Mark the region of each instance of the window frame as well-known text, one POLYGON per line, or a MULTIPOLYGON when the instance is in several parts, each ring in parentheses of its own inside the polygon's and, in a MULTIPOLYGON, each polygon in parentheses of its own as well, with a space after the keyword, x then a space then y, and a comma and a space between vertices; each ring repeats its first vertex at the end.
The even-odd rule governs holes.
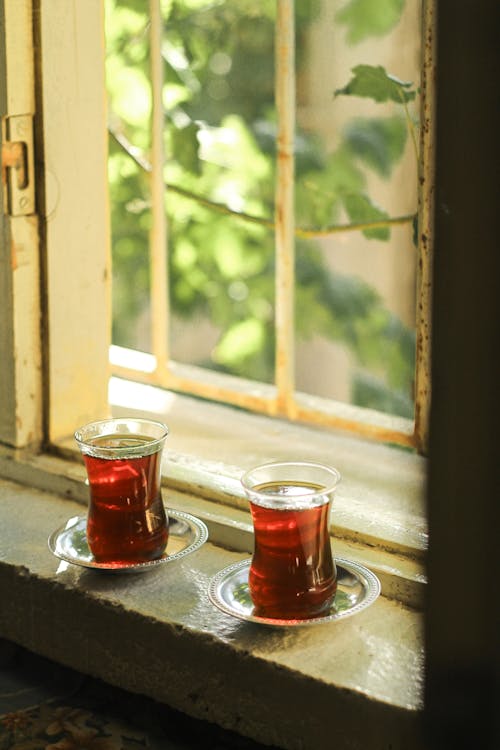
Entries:
POLYGON ((163 80, 161 61, 161 16, 159 0, 150 0, 151 18, 150 32, 152 97, 151 160, 145 167, 150 171, 152 228, 150 237, 151 275, 151 355, 116 346, 112 347, 111 366, 113 374, 170 389, 307 424, 315 424, 413 448, 424 454, 427 449, 430 396, 430 303, 432 254, 431 237, 433 174, 432 133, 434 46, 432 3, 423 6, 423 36, 428 41, 422 48, 421 121, 427 124, 420 131, 420 159, 418 167, 419 236, 416 287, 416 327, 415 414, 412 420, 295 391, 294 379, 294 302, 293 298, 295 241, 294 212, 294 156, 293 149, 295 117, 294 38, 294 2, 277 0, 276 43, 276 77, 275 98, 278 117, 278 134, 279 158, 277 162, 276 202, 281 208, 275 215, 276 275, 276 362, 275 383, 271 385, 251 381, 172 361, 169 355, 168 330, 168 289, 163 281, 167 276, 165 249, 168 239, 168 228, 164 209, 163 136, 165 117, 161 104, 163 80))
POLYGON ((107 137, 104 92, 104 37, 95 29, 103 29, 103 10, 101 0, 90 0, 84 4, 53 0, 5 0, 0 4, 4 55, 1 72, 5 80, 1 102, 3 142, 9 117, 26 114, 32 116, 34 139, 28 148, 34 150, 36 212, 25 216, 0 215, 0 225, 4 248, 1 279, 7 324, 1 340, 0 375, 5 404, 0 422, 0 442, 18 448, 50 446, 74 431, 74 425, 102 416, 107 410, 108 355, 110 340, 110 264, 106 174, 107 137), (95 64, 85 64, 89 57, 95 64))
POLYGON ((9 134, 9 118, 18 115, 27 115, 30 120, 35 111, 33 49, 31 34, 32 19, 30 3, 5 2, 0 25, 0 79, 6 83, 0 87, 0 115, 1 119, 0 140, 2 155, 2 179, 0 183, 0 231, 1 244, 0 279, 3 324, 0 336, 0 390, 2 394, 2 407, 0 411, 0 442, 20 447, 40 440, 42 427, 42 384, 40 373, 42 355, 40 343, 40 290, 39 283, 40 269, 38 237, 38 219, 36 215, 8 215, 8 187, 16 168, 7 169, 5 157, 9 143, 19 143, 16 136, 9 134))
MULTIPOLYGON (((40 226, 40 268, 32 268, 29 288, 22 291, 40 308, 22 324, 27 325, 41 364, 32 355, 22 367, 39 378, 39 390, 29 404, 38 427, 25 437, 14 430, 4 430, 0 442, 33 453, 58 453, 74 461, 78 458, 72 435, 77 425, 109 415, 112 407, 108 399, 110 327, 110 277, 109 231, 106 190, 106 123, 104 97, 95 92, 104 91, 104 37, 95 29, 103 29, 103 8, 100 0, 90 0, 85 4, 69 4, 62 0, 38 0, 32 5, 38 21, 33 25, 30 13, 21 14, 16 0, 2 0, 18 38, 24 33, 27 47, 34 44, 35 56, 32 79, 26 76, 26 86, 36 93, 34 118, 38 169, 37 216, 40 226), (85 50, 90 49, 93 66, 85 66, 85 50), (95 188, 95 175, 100 173, 99 188, 95 188), (92 144, 92 160, 88 157, 88 143, 92 144)), ((225 474, 233 479, 248 462, 301 453, 303 444, 310 446, 318 460, 333 461, 339 450, 356 453, 352 474, 366 475, 351 493, 355 505, 368 492, 374 462, 400 467, 402 492, 411 494, 411 504, 393 526, 380 516, 379 524, 366 523, 356 509, 346 514, 341 525, 346 538, 399 552, 416 560, 422 557, 425 546, 424 513, 422 509, 425 463, 420 456, 410 456, 384 445, 375 459, 373 440, 354 437, 347 432, 318 427, 312 429, 265 416, 258 424, 265 425, 266 438, 260 441, 258 429, 253 444, 248 442, 236 410, 227 407, 235 444, 243 447, 231 466, 220 460, 214 473, 214 460, 192 452, 188 443, 183 445, 184 455, 174 456, 174 475, 164 480, 195 494, 242 507, 235 481, 229 490, 224 485, 225 474), (416 542, 400 537, 398 527, 418 528, 416 542), (296 437, 293 447, 289 441, 290 429, 296 437)), ((26 407, 23 379, 14 380, 16 391, 6 397, 10 405, 26 407)), ((209 419, 214 404, 198 404, 198 412, 209 419)), ((4 223, 5 232, 13 231, 14 219, 7 217, 4 223)), ((22 308, 19 294, 10 302, 16 312, 22 308)), ((9 372, 8 355, 0 363, 0 369, 9 372)), ((54 481, 54 472, 49 468, 45 482, 54 481)), ((352 407, 347 407, 346 427, 352 416, 352 407)), ((33 223, 33 217, 19 217, 25 223, 33 223)), ((223 417, 218 415, 213 423, 215 427, 223 417)), ((37 258, 37 243, 31 251, 37 258)), ((344 504, 349 506, 349 489, 344 504)), ((11 361, 18 361, 12 349, 11 361)), ((66 464, 69 476, 74 471, 66 464)), ((27 471, 25 461, 20 470, 27 471)))
MULTIPOLYGON (((480 11, 471 15, 468 5, 459 6, 452 0, 440 3, 438 140, 438 189, 436 205, 436 269, 433 380, 436 397, 433 404, 428 501, 431 527, 430 582, 426 608, 426 738, 452 745, 459 736, 463 745, 475 745, 482 733, 496 737, 492 697, 498 677, 495 621, 491 609, 491 574, 498 559, 494 515, 498 477, 494 447, 497 434, 495 399, 497 394, 492 345, 496 335, 500 299, 495 284, 498 274, 495 148, 498 144, 497 111, 493 78, 498 50, 494 31, 499 7, 490 0, 481 3, 480 11), (474 108, 463 91, 475 92, 474 108), (469 340, 464 367, 464 340, 469 340)), ((45 452, 47 430, 42 429, 47 357, 41 355, 43 382, 37 357, 47 344, 40 312, 36 217, 10 219, 0 214, 1 259, 0 268, 0 307, 3 322, 0 335, 0 474, 35 487, 43 484, 59 496, 70 495, 70 482, 82 492, 82 479, 73 463, 48 471, 53 458, 45 452), (27 381, 34 384, 32 391, 25 390, 27 381)), ((12 623, 13 638, 19 638, 19 622, 30 635, 28 646, 42 648, 61 644, 73 630, 67 627, 59 638, 53 633, 60 620, 50 613, 39 636, 26 610, 48 612, 47 603, 57 586, 45 584, 36 595, 24 561, 13 568, 12 598, 4 608, 12 623)), ((12 14, 7 19, 17 41, 14 59, 26 45, 23 75, 29 74, 32 45, 31 3, 0 0, 0 76, 5 79, 5 10, 12 14)), ((20 81, 18 65, 7 70, 8 88, 0 87, 0 114, 4 118, 9 97, 20 96, 24 78, 20 81)), ((373 695, 360 693, 361 703, 380 726, 388 706, 374 705, 373 695)), ((75 599, 73 590, 62 582, 61 611, 72 612, 75 599)), ((61 662, 84 651, 78 639, 73 650, 59 651, 61 662)), ((345 715, 336 702, 327 701, 328 711, 345 715)), ((391 741, 395 740, 402 723, 399 715, 391 741)), ((44 0, 55 9, 70 3, 44 0)), ((178 648, 179 628, 169 628, 178 648)), ((210 654, 220 653, 212 639, 209 644, 210 654)), ((411 737, 418 743, 417 726, 413 724, 411 737)), ((405 631, 394 634, 404 643, 405 631)), ((161 684, 169 684, 162 670, 161 684)), ((351 698, 342 688, 340 698, 351 698)), ((97 2, 86 6, 96 12, 97 2)), ((286 675, 290 670, 281 668, 278 674, 286 675)), ((27 514, 19 512, 20 525, 27 514)), ((360 634, 364 625, 355 624, 360 634)))

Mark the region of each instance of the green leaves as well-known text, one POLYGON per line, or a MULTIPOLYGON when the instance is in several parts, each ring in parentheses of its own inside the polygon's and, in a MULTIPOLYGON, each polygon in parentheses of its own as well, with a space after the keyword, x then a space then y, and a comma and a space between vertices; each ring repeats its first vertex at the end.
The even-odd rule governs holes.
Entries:
MULTIPOLYGON (((271 222, 275 211, 276 115, 273 90, 276 0, 217 2, 210 0, 160 0, 165 25, 163 42, 165 131, 165 182, 175 189, 166 190, 165 208, 168 218, 170 300, 174 319, 209 322, 215 340, 199 342, 202 350, 195 353, 197 364, 263 382, 274 382, 275 253, 273 233, 268 226, 241 220, 242 213, 271 222)), ((119 138, 110 142, 109 176, 112 211, 113 269, 113 341, 122 345, 148 351, 149 288, 151 283, 148 259, 151 216, 148 161, 151 102, 147 3, 142 0, 106 0, 108 30, 107 72, 110 116, 114 129, 131 145, 127 150, 119 138)), ((382 105, 380 115, 350 119, 340 134, 335 124, 317 134, 307 117, 297 125, 295 144, 296 226, 321 231, 336 223, 380 222, 389 216, 370 191, 374 174, 387 180, 404 151, 408 133, 401 110, 417 96, 413 85, 391 76, 384 68, 365 64, 354 67, 349 83, 335 92, 339 107, 345 106, 340 95, 362 97, 382 105)), ((318 335, 346 346, 359 374, 352 380, 353 402, 398 413, 410 413, 414 347, 407 328, 393 318, 373 287, 354 275, 342 275, 326 255, 331 247, 348 255, 351 245, 340 236, 338 243, 297 240, 296 274, 297 334, 299 340, 318 335)), ((352 43, 388 32, 397 23, 405 0, 346 0, 337 16, 352 43)), ((319 14, 319 0, 302 0, 297 5, 297 63, 301 85, 309 23, 319 14)), ((391 228, 378 226, 364 231, 365 238, 387 240, 391 228)), ((327 85, 322 95, 327 99, 332 95, 327 85)), ((366 263, 373 262, 368 247, 366 263)))
POLYGON ((351 150, 361 160, 381 176, 386 178, 390 176, 392 168, 402 156, 407 138, 406 125, 404 119, 396 115, 392 117, 382 118, 357 118, 349 122, 344 132, 344 137, 351 150))
POLYGON ((201 170, 198 153, 199 149, 199 144, 197 139, 199 128, 195 123, 189 123, 186 127, 173 129, 172 134, 172 151, 175 155, 177 160, 182 167, 193 174, 200 174, 201 170))
POLYGON ((228 368, 239 370, 241 369, 241 365, 247 358, 257 356, 263 347, 265 336, 265 331, 263 323, 255 318, 249 318, 233 324, 228 328, 219 341, 214 352, 214 360, 228 368))
POLYGON ((413 84, 409 82, 404 82, 387 73, 383 67, 360 64, 352 69, 354 75, 349 83, 343 88, 335 90, 335 96, 342 95, 351 95, 370 98, 377 102, 385 102, 392 101, 399 104, 404 104, 415 99, 416 91, 412 89, 413 84))
MULTIPOLYGON (((402 156, 407 138, 405 121, 399 116, 381 118, 359 118, 349 121, 343 133, 339 148, 325 160, 323 169, 313 170, 296 183, 296 210, 299 223, 311 222, 317 226, 327 226, 337 220, 341 209, 345 210, 352 223, 373 222, 389 218, 389 213, 376 206, 367 194, 367 180, 362 167, 368 167, 384 178, 389 178, 393 168, 402 156)), ((391 229, 387 226, 364 230, 363 235, 370 239, 388 241, 391 229)))
MULTIPOLYGON (((402 157, 407 139, 407 131, 405 122, 402 117, 397 115, 383 118, 360 118, 350 121, 343 134, 348 152, 352 159, 360 161, 373 169, 381 176, 387 178, 390 174, 395 163, 402 157)), ((412 83, 402 81, 387 73, 383 67, 360 64, 352 69, 353 76, 346 86, 335 91, 335 96, 343 95, 356 96, 371 99, 378 103, 393 103, 405 106, 417 96, 412 83)), ((389 217, 386 211, 380 210, 362 190, 343 197, 344 206, 352 222, 375 222, 389 217)), ((389 227, 377 227, 363 232, 366 237, 381 240, 388 240, 390 235, 389 227)), ((365 0, 351 3, 352 7, 360 7, 365 0)))
POLYGON ((336 14, 336 20, 347 25, 347 40, 352 44, 357 43, 370 36, 381 36, 390 31, 399 21, 404 4, 404 0, 350 0, 345 7, 336 14))
MULTIPOLYGON (((361 194, 353 194, 344 196, 344 205, 349 217, 352 222, 376 222, 388 218, 388 213, 377 207, 373 204, 368 196, 361 194)), ((381 227, 364 230, 363 233, 367 238, 383 240, 388 240, 390 231, 388 227, 381 227)))

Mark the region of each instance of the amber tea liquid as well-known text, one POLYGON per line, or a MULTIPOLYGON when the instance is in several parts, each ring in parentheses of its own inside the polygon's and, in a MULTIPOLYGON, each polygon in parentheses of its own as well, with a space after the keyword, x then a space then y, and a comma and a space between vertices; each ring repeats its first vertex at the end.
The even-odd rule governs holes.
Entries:
MULTIPOLYGON (((91 488, 87 527, 87 539, 89 547, 97 561, 129 564, 149 561, 161 557, 166 548, 168 537, 168 521, 161 496, 160 483, 160 472, 161 450, 148 454, 146 449, 144 455, 122 458, 83 455, 91 488)), ((88 441, 91 446, 106 448, 136 447, 153 442, 152 438, 128 434, 101 436, 88 441)))
POLYGON ((322 486, 305 482, 290 482, 276 481, 254 486, 252 491, 263 495, 257 503, 254 496, 250 502, 254 528, 255 548, 249 575, 249 589, 257 615, 285 619, 304 619, 317 616, 329 610, 333 602, 336 590, 336 569, 331 550, 328 528, 328 520, 331 503, 329 495, 321 495, 322 486), (302 501, 307 494, 315 495, 306 508, 302 501))

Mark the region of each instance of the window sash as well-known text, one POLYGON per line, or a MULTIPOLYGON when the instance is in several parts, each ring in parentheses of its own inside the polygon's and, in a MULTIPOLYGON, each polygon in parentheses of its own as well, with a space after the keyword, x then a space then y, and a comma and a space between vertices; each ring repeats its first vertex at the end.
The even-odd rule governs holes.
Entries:
POLYGON ((2 179, 0 183, 0 300, 2 304, 2 322, 0 329, 0 443, 18 447, 40 442, 42 426, 41 413, 42 389, 41 369, 40 314, 40 271, 38 221, 34 212, 27 215, 13 215, 9 213, 8 184, 11 170, 4 161, 10 138, 9 118, 23 114, 27 122, 33 117, 35 110, 32 13, 31 2, 20 3, 15 0, 0 0, 0 143, 2 155, 2 179))
MULTIPOLYGON (((72 434, 79 424, 111 414, 108 397, 110 336, 108 217, 106 197, 106 132, 103 100, 104 82, 104 43, 97 30, 103 28, 103 9, 100 0, 69 4, 64 0, 39 0, 34 20, 28 12, 24 24, 6 23, 4 32, 33 51, 33 32, 35 28, 38 91, 35 100, 35 129, 39 136, 37 163, 43 167, 38 186, 37 207, 41 241, 41 266, 38 270, 38 247, 37 216, 25 218, 35 240, 33 261, 25 267, 22 262, 11 276, 24 281, 9 299, 2 297, 0 305, 18 321, 14 327, 15 338, 25 347, 6 351, 5 338, 1 340, 0 377, 16 366, 13 389, 2 391, 0 442, 20 448, 30 443, 36 450, 3 452, 0 459, 2 475, 71 496, 82 492, 80 468, 67 461, 57 462, 43 450, 76 460, 77 453, 72 434), (38 378, 37 388, 30 392, 25 384, 28 377, 38 378), (15 360, 21 350, 27 355, 23 360, 15 360), (96 64, 83 65, 88 55, 96 64), (6 422, 9 414, 15 427, 6 422)), ((193 407, 197 417, 215 437, 221 424, 239 452, 232 469, 237 473, 251 454, 247 438, 250 421, 257 448, 274 452, 302 451, 304 444, 321 461, 340 454, 352 462, 348 471, 354 479, 354 503, 344 502, 350 516, 342 522, 357 542, 365 536, 360 526, 359 510, 363 507, 369 533, 373 535, 373 507, 364 509, 365 480, 357 481, 358 474, 371 476, 374 461, 381 460, 397 477, 397 502, 404 500, 403 516, 412 522, 399 524, 399 508, 396 515, 398 529, 413 529, 417 511, 408 512, 407 505, 418 507, 424 467, 421 457, 359 441, 353 441, 337 434, 314 431, 315 444, 310 446, 311 432, 289 424, 268 425, 267 437, 255 428, 255 418, 230 409, 232 423, 221 418, 205 419, 213 404, 204 405, 197 401, 193 407)), ((174 482, 198 496, 212 497, 217 488, 217 502, 228 502, 224 483, 231 472, 218 459, 215 468, 193 457, 191 441, 184 453, 174 482)), ((230 402, 230 389, 238 406, 250 395, 261 410, 275 417, 276 387, 249 383, 225 376, 223 400, 230 402)), ((395 424, 392 417, 377 413, 369 416, 363 433, 369 437, 381 432, 389 442, 397 430, 404 435, 404 419, 395 424)), ((317 404, 317 400, 300 393, 295 397, 306 418, 316 408, 320 425, 328 424, 330 404, 317 404)), ((356 408, 337 403, 331 421, 351 431, 356 408)), ((197 369, 173 364, 174 386, 196 381, 197 369)), ((204 395, 216 400, 221 381, 216 373, 204 372, 204 395)), ((140 365, 146 377, 154 377, 154 356, 128 352, 140 365)), ((126 411, 145 408, 143 400, 128 400, 126 411)), ((0 0, 0 13, 8 4, 17 11, 21 8, 17 0, 0 0)), ((16 238, 8 217, 4 222, 9 239, 16 238)), ((188 424, 186 444, 198 433, 188 424)), ((186 416, 183 402, 178 408, 179 424, 186 416)), ((394 517, 384 510, 383 521, 390 526, 394 517)), ((111 357, 128 353, 111 347, 111 357)), ((22 250, 21 260, 29 258, 27 245, 22 250)), ((411 440, 411 429, 407 429, 407 445, 411 440)))
MULTIPOLYGON (((293 379, 282 376, 281 387, 247 381, 170 361, 157 343, 153 356, 110 347, 110 262, 106 164, 107 146, 104 69, 103 6, 100 0, 89 0, 84 6, 59 0, 38 0, 34 26, 31 3, 0 0, 3 15, 11 19, 4 31, 7 41, 28 53, 33 49, 33 27, 37 40, 35 65, 41 72, 34 104, 39 166, 46 165, 37 182, 37 217, 1 220, 5 247, 14 240, 21 249, 35 248, 11 276, 2 265, 3 298, 16 320, 12 325, 16 342, 5 334, 1 341, 0 373, 10 407, 2 411, 0 441, 19 446, 32 442, 56 442, 72 434, 76 424, 109 414, 108 383, 111 370, 122 376, 276 416, 281 416, 326 427, 337 427, 376 439, 425 449, 430 392, 429 387, 430 326, 429 307, 432 249, 428 240, 432 202, 432 136, 422 127, 421 175, 426 177, 420 199, 421 234, 427 234, 427 241, 420 243, 419 309, 427 312, 417 320, 417 405, 415 422, 292 391, 293 379), (96 63, 90 67, 67 49, 85 50, 96 63), (38 217, 43 244, 40 268, 38 264, 38 217), (40 273, 47 293, 40 296, 40 273), (13 303, 20 299, 30 299, 30 306, 13 303), (25 21, 11 20, 19 13, 25 21), (289 388, 292 396, 282 397, 289 388)), ((425 45, 422 112, 429 119, 434 98, 432 45, 425 45)), ((161 209, 152 252, 159 269, 152 274, 155 279, 165 278, 164 239, 168 229, 161 209)), ((154 339, 165 346, 167 287, 162 282, 157 291, 160 313, 152 316, 160 327, 154 339)), ((9 83, 7 91, 20 93, 20 70, 28 75, 29 64, 3 67, 3 77, 16 70, 17 84, 9 83)), ((424 39, 432 38, 434 1, 424 3, 424 39)), ((284 74, 281 80, 285 100, 291 79, 284 74)), ((161 66, 152 78, 158 91, 161 86, 161 66)), ((155 177, 159 196, 163 191, 160 169, 155 177)), ((289 39, 293 31, 285 12, 284 24, 289 39)), ((159 45, 159 22, 152 24, 159 45)), ((290 115, 293 108, 289 100, 284 106, 290 115)), ((159 3, 151 1, 158 15, 159 3)), ((8 112, 3 100, 2 117, 8 112)), ((156 114, 159 129, 162 112, 156 114)), ((289 13, 288 3, 279 4, 289 13)))
POLYGON ((111 335, 111 314, 110 287, 111 279, 109 215, 107 181, 107 144, 105 82, 104 6, 101 0, 71 3, 66 0, 37 0, 35 53, 38 76, 37 107, 35 126, 39 135, 40 165, 37 187, 37 207, 41 228, 43 268, 42 282, 46 291, 41 313, 44 344, 44 378, 43 408, 45 413, 44 442, 54 444, 72 434, 78 425, 108 415, 109 350, 111 335))
MULTIPOLYGON (((426 452, 430 398, 430 354, 431 230, 433 175, 432 133, 430 128, 421 128, 418 268, 417 287, 415 420, 410 420, 296 392, 294 378, 295 326, 294 321, 294 161, 295 83, 294 48, 294 3, 287 0, 277 0, 276 46, 276 81, 275 94, 278 116, 278 169, 275 204, 281 207, 275 218, 276 276, 276 362, 274 386, 214 373, 203 368, 184 365, 169 359, 168 320, 169 311, 167 275, 167 228, 164 207, 163 154, 163 129, 161 43, 162 26, 160 0, 150 0, 150 24, 152 96, 153 100, 152 136, 151 195, 152 205, 151 266, 152 356, 113 346, 110 361, 113 374, 237 406, 266 414, 321 426, 345 429, 359 435, 416 448, 421 452, 426 452)), ((433 102, 433 2, 425 2, 423 37, 431 42, 423 45, 421 114, 423 122, 431 122, 433 102)))

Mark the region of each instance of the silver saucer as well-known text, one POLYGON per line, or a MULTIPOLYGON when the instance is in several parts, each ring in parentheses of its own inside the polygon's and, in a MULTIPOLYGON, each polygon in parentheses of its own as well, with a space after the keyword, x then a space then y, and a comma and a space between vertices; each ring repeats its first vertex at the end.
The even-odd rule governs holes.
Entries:
POLYGON ((199 549, 208 538, 208 531, 206 525, 199 519, 187 513, 166 508, 169 522, 169 535, 166 550, 162 557, 147 562, 127 564, 121 563, 100 563, 96 562, 87 544, 86 531, 87 517, 74 517, 69 519, 64 526, 53 532, 48 539, 48 545, 51 552, 60 559, 70 563, 88 568, 113 572, 137 572, 146 571, 163 564, 172 562, 199 549))
POLYGON ((335 558, 337 570, 337 590, 333 604, 330 610, 322 616, 308 619, 281 619, 260 617, 255 614, 248 586, 248 577, 251 559, 247 559, 232 565, 220 571, 210 582, 208 592, 209 598, 214 605, 227 614, 245 621, 280 627, 307 626, 327 623, 348 617, 358 613, 373 603, 380 594, 380 582, 374 574, 362 565, 342 558, 335 558))

